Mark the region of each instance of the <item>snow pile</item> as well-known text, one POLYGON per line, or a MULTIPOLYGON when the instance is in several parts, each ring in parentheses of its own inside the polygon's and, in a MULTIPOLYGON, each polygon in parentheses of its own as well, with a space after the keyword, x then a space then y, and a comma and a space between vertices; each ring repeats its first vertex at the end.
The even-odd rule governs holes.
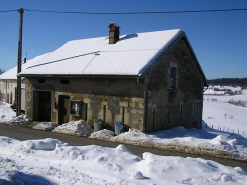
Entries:
POLYGON ((20 116, 13 118, 11 121, 12 124, 19 124, 28 123, 32 122, 32 119, 25 115, 20 115, 20 116))
POLYGON ((34 129, 43 130, 50 131, 57 127, 58 125, 56 123, 48 122, 44 122, 40 123, 32 127, 34 129))
POLYGON ((10 106, 12 105, 2 102, 0 102, 0 122, 8 122, 12 120, 16 115, 16 114, 10 106))
POLYGON ((110 130, 104 129, 96 132, 94 132, 88 137, 92 139, 96 139, 107 140, 107 142, 110 138, 114 137, 114 132, 110 130))
POLYGON ((111 138, 111 141, 123 143, 135 145, 137 146, 152 147, 154 142, 155 136, 149 135, 148 135, 144 133, 139 130, 135 129, 129 129, 129 131, 127 132, 122 133, 119 135, 113 138, 111 138))
POLYGON ((199 130, 194 128, 190 129, 186 129, 182 126, 162 131, 146 134, 136 129, 131 129, 127 132, 122 133, 117 136, 110 135, 107 133, 112 132, 107 130, 95 132, 89 137, 93 139, 98 139, 121 143, 134 145, 138 146, 154 148, 162 150, 174 151, 195 154, 214 156, 226 158, 233 158, 243 160, 247 160, 247 139, 237 134, 215 131, 217 130, 199 130))
POLYGON ((90 135, 93 131, 93 130, 89 124, 82 120, 78 120, 80 121, 71 121, 68 123, 62 124, 62 125, 57 127, 53 130, 51 131, 53 132, 65 134, 80 136, 86 136, 90 135))
POLYGON ((227 167, 213 161, 196 158, 168 157, 155 155, 151 153, 143 153, 143 159, 132 154, 123 144, 115 148, 109 148, 92 145, 90 146, 70 146, 55 139, 31 140, 22 142, 6 137, 0 137, 0 184, 62 184, 71 185, 90 184, 94 185, 99 184, 105 185, 116 184, 139 184, 137 185, 152 184, 160 185, 167 184, 199 184, 203 185, 214 184, 231 184, 242 185, 247 183, 247 174, 244 169, 237 167, 227 167))

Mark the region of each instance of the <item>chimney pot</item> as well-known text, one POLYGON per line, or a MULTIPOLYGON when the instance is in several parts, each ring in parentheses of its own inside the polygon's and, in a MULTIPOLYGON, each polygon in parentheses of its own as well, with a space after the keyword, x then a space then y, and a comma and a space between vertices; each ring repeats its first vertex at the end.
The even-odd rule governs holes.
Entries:
POLYGON ((109 44, 114 44, 119 40, 120 26, 117 24, 112 22, 108 27, 109 27, 109 44))

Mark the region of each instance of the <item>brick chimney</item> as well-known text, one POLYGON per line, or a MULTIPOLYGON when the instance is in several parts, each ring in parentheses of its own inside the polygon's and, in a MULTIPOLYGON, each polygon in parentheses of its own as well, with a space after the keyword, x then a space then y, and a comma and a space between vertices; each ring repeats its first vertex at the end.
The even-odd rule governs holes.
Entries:
POLYGON ((109 27, 109 44, 115 44, 119 39, 119 34, 120 30, 119 32, 120 26, 117 24, 112 22, 108 27, 109 27))

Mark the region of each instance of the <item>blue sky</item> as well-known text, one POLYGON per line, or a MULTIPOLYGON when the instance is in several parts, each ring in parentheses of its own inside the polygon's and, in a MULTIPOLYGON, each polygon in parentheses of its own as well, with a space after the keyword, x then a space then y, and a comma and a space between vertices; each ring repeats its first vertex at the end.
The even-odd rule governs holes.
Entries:
MULTIPOLYGON (((127 15, 98 15, 60 14, 32 12, 24 11, 23 34, 23 57, 25 57, 27 51, 27 59, 31 59, 38 55, 53 51, 69 41, 74 40, 88 38, 99 37, 108 35, 108 25, 112 22, 118 23, 121 27, 120 34, 125 34, 174 29, 181 29, 185 31, 204 72, 208 79, 217 78, 240 78, 247 77, 247 11, 218 12, 210 13, 167 14, 127 15)), ((171 11, 194 10, 246 8, 247 8, 247 0, 172 0, 168 1, 164 0, 126 0, 122 1, 114 0, 32 0, 9 0, 7 1, 0 1, 0 11, 5 10, 16 10, 20 8, 38 10, 73 11, 96 12, 126 12, 159 11, 171 11)), ((19 16, 19 12, 0 13, 0 69, 8 70, 17 65, 17 60, 19 16)))

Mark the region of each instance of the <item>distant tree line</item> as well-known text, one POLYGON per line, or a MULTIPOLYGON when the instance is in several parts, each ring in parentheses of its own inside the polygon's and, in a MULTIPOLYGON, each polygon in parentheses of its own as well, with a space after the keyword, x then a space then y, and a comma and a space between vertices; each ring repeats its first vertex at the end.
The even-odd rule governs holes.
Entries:
POLYGON ((219 79, 214 79, 208 80, 209 85, 213 85, 214 87, 214 85, 227 86, 239 86, 243 88, 247 88, 247 78, 217 78, 219 79))
POLYGON ((6 70, 0 69, 0 74, 4 73, 5 71, 6 70))

